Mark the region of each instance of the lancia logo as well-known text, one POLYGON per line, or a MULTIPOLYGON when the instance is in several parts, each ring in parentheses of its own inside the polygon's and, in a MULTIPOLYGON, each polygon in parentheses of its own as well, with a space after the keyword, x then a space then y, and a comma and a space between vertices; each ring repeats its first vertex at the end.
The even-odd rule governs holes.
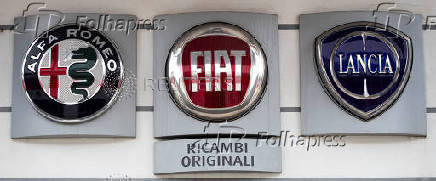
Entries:
POLYGON ((412 47, 410 38, 402 32, 391 27, 371 22, 355 22, 335 27, 335 28, 325 32, 316 38, 315 45, 316 52, 315 65, 321 82, 326 92, 332 99, 336 103, 348 112, 364 121, 368 121, 381 114, 392 106, 402 93, 408 81, 410 75, 412 63, 412 47))
POLYGON ((255 38, 238 26, 217 22, 215 23, 208 23, 197 26, 186 32, 177 40, 171 49, 167 59, 166 70, 166 74, 169 79, 169 91, 172 98, 178 107, 187 114, 200 120, 209 121, 227 121, 236 119, 248 113, 260 100, 266 86, 267 80, 267 62, 266 57, 260 45, 255 38))
POLYGON ((111 106, 115 101, 118 95, 122 81, 123 69, 121 59, 116 47, 108 38, 99 32, 85 27, 71 24, 67 25, 57 26, 45 32, 32 43, 27 52, 24 58, 22 70, 22 78, 24 90, 32 105, 36 110, 44 116, 52 120, 60 122, 81 122, 89 120, 101 114, 111 106))

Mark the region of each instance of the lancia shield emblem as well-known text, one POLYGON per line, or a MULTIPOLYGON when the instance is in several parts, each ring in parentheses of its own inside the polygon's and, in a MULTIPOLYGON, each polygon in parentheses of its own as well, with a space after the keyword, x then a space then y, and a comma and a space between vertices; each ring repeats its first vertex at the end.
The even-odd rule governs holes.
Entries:
POLYGON ((22 76, 23 86, 26 94, 33 107, 44 116, 54 121, 61 122, 82 122, 92 119, 101 114, 111 106, 116 100, 119 93, 122 82, 123 72, 123 68, 120 56, 114 43, 104 35, 98 31, 90 29, 84 26, 80 26, 73 24, 57 26, 41 34, 31 45, 28 49, 23 61, 22 72, 22 76))
POLYGON ((234 120, 246 114, 255 107, 260 100, 266 87, 267 81, 267 62, 266 57, 259 43, 248 32, 237 26, 225 23, 216 22, 199 25, 185 32, 175 43, 171 49, 167 59, 166 68, 166 75, 169 79, 169 90, 171 98, 182 111, 191 116, 200 120, 207 121, 227 121, 234 120))
POLYGON ((325 32, 315 39, 315 64, 319 77, 320 81, 326 92, 335 103, 352 115, 364 121, 368 121, 378 116, 391 107, 401 95, 408 81, 410 75, 412 64, 412 43, 409 37, 400 31, 392 27, 379 24, 372 22, 356 22, 338 26, 325 32))

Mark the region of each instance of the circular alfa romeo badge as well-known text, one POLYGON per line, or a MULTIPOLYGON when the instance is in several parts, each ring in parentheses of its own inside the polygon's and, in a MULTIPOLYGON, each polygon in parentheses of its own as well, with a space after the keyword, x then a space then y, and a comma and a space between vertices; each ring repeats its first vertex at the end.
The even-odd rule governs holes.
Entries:
POLYGON ((83 122, 92 119, 101 114, 111 106, 115 101, 119 93, 122 82, 123 72, 123 68, 120 56, 114 43, 101 33, 83 26, 79 26, 74 24, 57 26, 43 33, 34 41, 28 49, 23 61, 22 72, 22 78, 24 90, 32 105, 36 110, 44 116, 54 121, 63 122, 83 122))
POLYGON ((259 43, 248 32, 237 26, 225 23, 214 22, 200 25, 193 28, 184 33, 175 43, 171 49, 167 59, 166 70, 166 75, 169 79, 169 91, 172 98, 178 107, 183 111, 189 115, 200 120, 209 121, 227 121, 236 119, 246 114, 255 107, 260 100, 266 87, 267 81, 267 59, 259 43))

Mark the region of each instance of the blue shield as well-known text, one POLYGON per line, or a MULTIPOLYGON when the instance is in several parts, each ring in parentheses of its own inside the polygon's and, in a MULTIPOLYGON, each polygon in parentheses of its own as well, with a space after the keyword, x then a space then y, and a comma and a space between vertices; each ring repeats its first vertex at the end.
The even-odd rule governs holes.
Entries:
POLYGON ((372 22, 354 22, 335 27, 325 32, 316 38, 315 43, 315 67, 319 76, 319 79, 326 92, 335 103, 352 115, 364 121, 368 121, 378 116, 391 107, 401 95, 406 85, 410 75, 412 64, 412 46, 410 38, 400 31, 392 27, 379 24, 372 22))

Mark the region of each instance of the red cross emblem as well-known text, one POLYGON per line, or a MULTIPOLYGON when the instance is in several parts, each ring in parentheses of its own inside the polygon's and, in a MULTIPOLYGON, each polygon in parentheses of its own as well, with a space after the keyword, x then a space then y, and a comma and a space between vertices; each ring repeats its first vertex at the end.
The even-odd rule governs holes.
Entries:
POLYGON ((41 68, 39 72, 40 72, 40 76, 50 76, 49 89, 50 87, 50 96, 56 99, 58 98, 59 78, 58 76, 62 75, 66 75, 67 68, 65 67, 58 67, 58 62, 59 48, 57 44, 50 49, 51 53, 50 62, 51 66, 47 68, 41 68))

